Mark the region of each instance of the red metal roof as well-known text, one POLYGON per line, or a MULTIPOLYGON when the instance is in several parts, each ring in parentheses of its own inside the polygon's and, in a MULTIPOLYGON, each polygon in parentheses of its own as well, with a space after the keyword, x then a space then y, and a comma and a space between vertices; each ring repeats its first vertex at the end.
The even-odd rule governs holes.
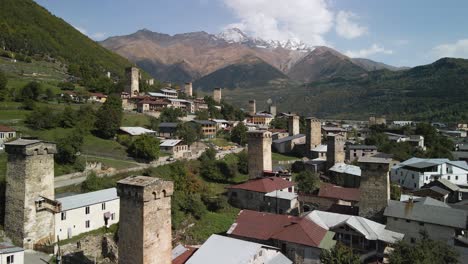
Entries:
POLYGON ((347 188, 339 186, 334 185, 329 183, 322 183, 319 190, 318 197, 330 198, 349 201, 359 201, 360 193, 359 189, 357 188, 347 188))
POLYGON ((187 251, 185 251, 185 252, 174 259, 172 260, 172 264, 185 264, 190 258, 198 249, 198 248, 187 246, 186 245, 187 251))
POLYGON ((0 125, 0 132, 15 132, 15 129, 12 128, 4 125, 0 125))
POLYGON ((231 235, 262 240, 276 239, 278 240, 291 242, 314 247, 318 247, 321 241, 327 232, 326 230, 315 223, 305 218, 286 215, 281 215, 261 212, 246 210, 242 210, 237 219, 235 226, 231 232, 231 235))
POLYGON ((269 178, 264 178, 252 180, 250 180, 244 183, 230 186, 227 188, 234 189, 240 189, 247 190, 264 193, 272 192, 272 191, 285 189, 291 187, 295 185, 294 182, 289 181, 285 180, 280 177, 267 177, 269 178))

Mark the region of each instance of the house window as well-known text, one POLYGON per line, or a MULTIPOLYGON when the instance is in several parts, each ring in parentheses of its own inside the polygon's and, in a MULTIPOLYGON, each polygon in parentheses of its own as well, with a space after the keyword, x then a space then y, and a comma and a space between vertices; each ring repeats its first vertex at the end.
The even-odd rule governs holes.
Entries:
POLYGON ((428 176, 426 176, 426 182, 428 180, 428 176))
POLYGON ((447 179, 450 180, 451 176, 449 176, 451 175, 447 176, 447 179))
POLYGON ((419 222, 420 227, 421 226, 424 226, 424 223, 423 222, 419 222))
POLYGON ((358 155, 355 153, 352 155, 355 157, 358 155))
POLYGON ((115 220, 115 213, 112 213, 111 216, 111 220, 115 220))
POLYGON ((407 224, 408 223, 412 222, 410 220, 406 220, 407 224))
POLYGON ((106 204, 104 203, 102 203, 102 210, 106 210, 106 204))
POLYGON ((86 207, 85 208, 85 214, 89 214, 90 212, 90 207, 88 206, 86 207))
POLYGON ((62 212, 61 215, 61 220, 66 220, 66 212, 62 212))
POLYGON ((414 183, 414 188, 416 188, 416 183, 414 183))
POLYGON ((9 264, 13 264, 14 262, 14 255, 10 255, 9 257, 8 255, 6 260, 7 262, 5 263, 9 264))
POLYGON ((455 180, 458 180, 458 176, 455 176, 455 180))
POLYGON ((86 228, 90 228, 90 220, 86 220, 85 222, 85 226, 86 228))

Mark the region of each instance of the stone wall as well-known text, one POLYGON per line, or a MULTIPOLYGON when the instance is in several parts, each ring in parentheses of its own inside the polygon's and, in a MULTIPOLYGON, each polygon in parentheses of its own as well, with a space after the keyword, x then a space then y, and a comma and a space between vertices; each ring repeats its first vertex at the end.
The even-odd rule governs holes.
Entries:
POLYGON ((213 91, 213 98, 215 102, 220 103, 222 98, 222 95, 221 88, 215 88, 213 91))
POLYGON ((339 163, 344 163, 345 159, 345 150, 344 152, 345 141, 346 141, 344 137, 340 135, 336 134, 337 135, 327 135, 327 169, 331 168, 334 164, 339 163))
POLYGON ((139 93, 139 69, 135 67, 128 67, 130 68, 126 68, 126 72, 127 84, 125 87, 125 92, 129 93, 131 97, 137 96, 139 93))
POLYGON ((248 156, 249 160, 248 164, 249 172, 249 178, 254 179, 263 176, 263 170, 272 170, 272 160, 271 151, 272 137, 271 132, 265 131, 249 131, 248 134, 248 156))
POLYGON ((295 115, 288 117, 288 128, 289 136, 293 136, 299 134, 300 132, 299 120, 299 116, 295 115))
POLYGON ((248 111, 251 116, 255 115, 256 113, 256 100, 249 100, 249 108, 248 108, 249 110, 248 111))
POLYGON ((306 151, 309 152, 307 156, 311 157, 310 150, 315 148, 321 144, 322 135, 321 134, 321 124, 320 120, 313 118, 307 118, 306 121, 306 151))
POLYGON ((359 165, 361 169, 360 190, 360 202, 358 203, 360 216, 371 218, 376 217, 380 217, 380 215, 388 204, 388 200, 390 199, 390 187, 389 172, 390 168, 389 163, 359 162, 359 165))

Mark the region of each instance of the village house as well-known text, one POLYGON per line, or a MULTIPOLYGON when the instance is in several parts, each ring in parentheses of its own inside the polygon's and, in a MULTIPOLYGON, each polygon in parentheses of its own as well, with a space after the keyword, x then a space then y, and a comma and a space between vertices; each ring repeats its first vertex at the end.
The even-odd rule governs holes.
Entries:
POLYGON ((321 130, 322 135, 326 136, 329 134, 336 134, 340 135, 345 138, 347 138, 347 130, 340 127, 323 126, 322 125, 321 130))
POLYGON ((242 210, 239 214, 236 221, 227 232, 229 236, 254 242, 266 244, 280 248, 281 252, 296 264, 316 264, 320 263, 320 255, 323 250, 330 250, 337 243, 333 239, 335 233, 329 231, 309 219, 300 217, 259 212, 247 210, 242 210))
POLYGON ((295 208, 291 206, 298 206, 298 204, 294 202, 297 201, 292 195, 279 194, 279 192, 295 193, 294 182, 283 179, 280 177, 270 177, 266 178, 262 178, 248 181, 247 182, 227 187, 228 191, 228 198, 230 203, 239 208, 261 211, 272 211, 282 213, 289 212, 295 208), (273 202, 270 200, 276 200, 276 198, 284 200, 268 204, 268 201, 273 202))
POLYGON ((258 264, 292 264, 292 261, 283 255, 278 248, 248 241, 213 234, 208 239, 185 263, 188 264, 217 264, 221 263, 226 264, 237 264, 241 263, 258 264))
POLYGON ((170 107, 183 110, 184 111, 188 113, 194 113, 195 111, 194 105, 192 101, 186 100, 184 99, 171 98, 167 99, 170 101, 170 107))
POLYGON ((334 239, 353 249, 354 252, 358 252, 361 256, 361 261, 372 258, 377 258, 382 259, 384 256, 384 252, 387 247, 403 239, 404 233, 392 231, 384 225, 359 216, 340 214, 316 210, 307 214, 304 218, 308 219, 325 229, 334 233, 335 233, 334 239))
POLYGON ((337 185, 345 187, 354 188, 358 188, 360 185, 361 170, 359 166, 352 165, 343 163, 335 163, 328 171, 328 175, 330 178, 331 182, 337 185))
POLYGON ((167 140, 162 140, 160 143, 160 148, 161 152, 167 153, 171 155, 174 158, 180 158, 187 157, 187 155, 191 153, 189 153, 190 149, 188 145, 186 144, 181 140, 173 139, 171 139, 167 140))
POLYGON ((108 227, 119 222, 119 198, 117 194, 116 188, 111 188, 98 191, 64 197, 55 199, 61 204, 61 210, 55 214, 55 236, 61 240, 67 239, 80 234, 104 227, 108 227))
POLYGON ((192 122, 201 126, 203 136, 205 137, 203 138, 214 138, 216 137, 217 129, 216 122, 209 120, 194 120, 190 122, 192 122))
POLYGON ((468 186, 467 178, 468 170, 468 164, 464 161, 451 161, 447 159, 432 159, 412 158, 392 167, 390 175, 391 177, 391 181, 399 184, 403 187, 409 189, 419 189, 424 185, 439 179, 444 179, 461 186, 468 186))
POLYGON ((398 134, 387 132, 383 133, 386 134, 389 140, 397 143, 406 142, 408 142, 413 146, 420 149, 425 150, 424 137, 420 135, 411 135, 409 136, 398 134))
POLYGON ((16 138, 16 130, 10 127, 4 125, 0 125, 0 150, 4 149, 4 143, 15 138, 16 138))
POLYGON ((170 102, 169 100, 165 99, 158 99, 154 100, 148 99, 143 99, 137 103, 137 111, 141 113, 150 112, 160 112, 162 111, 169 106, 170 102))
POLYGON ((257 113, 253 115, 247 117, 247 123, 255 124, 256 125, 260 125, 264 127, 269 127, 270 124, 274 117, 273 116, 273 115, 266 113, 257 113))
POLYGON ((396 127, 399 127, 410 126, 414 125, 414 122, 412 121, 392 121, 392 125, 396 127))
POLYGON ((194 110, 195 112, 200 111, 206 111, 208 110, 208 106, 205 102, 203 98, 198 98, 193 100, 194 106, 194 110))
POLYGON ((462 231, 466 230, 467 225, 467 212, 463 210, 455 209, 444 203, 428 197, 409 199, 405 201, 398 201, 390 200, 384 214, 387 220, 387 229, 397 232, 405 234, 404 240, 411 243, 415 243, 421 237, 420 230, 426 230, 429 238, 442 241, 450 245, 454 245, 454 240, 457 236, 462 234, 462 231))
POLYGON ((0 242, 0 264, 24 264, 24 249, 20 247, 14 246, 13 244, 5 242, 0 242))
POLYGON ((224 119, 212 119, 210 120, 216 123, 217 130, 224 130, 228 128, 229 126, 230 128, 230 122, 224 119))
POLYGON ((335 185, 328 183, 321 183, 320 188, 318 192, 314 194, 307 194, 299 193, 299 199, 302 204, 304 211, 318 210, 329 211, 335 206, 333 205, 339 205, 352 207, 356 205, 359 201, 360 196, 360 192, 358 188, 347 188, 335 185))
POLYGON ((176 135, 178 123, 172 122, 162 122, 159 124, 158 131, 158 136, 164 138, 174 138, 176 135))
MULTIPOLYGON (((444 193, 443 190, 449 193, 448 194, 444 202, 449 203, 457 203, 463 200, 468 200, 468 188, 462 188, 451 182, 445 179, 438 179, 427 184, 423 186, 421 190, 430 189, 436 191, 441 194, 444 193)), ((418 196, 428 196, 437 199, 429 195, 421 195, 424 194, 418 191, 412 193, 418 193, 418 196)))
POLYGON ((296 146, 299 145, 304 145, 306 142, 306 136, 303 134, 296 134, 298 135, 288 136, 280 139, 274 140, 272 141, 272 145, 275 151, 282 154, 286 153, 290 153, 294 151, 296 146))
POLYGON ((357 160, 362 157, 369 157, 374 155, 377 154, 377 147, 373 145, 347 145, 346 148, 346 160, 353 161, 357 160))
POLYGON ((90 93, 89 100, 93 102, 101 103, 105 103, 107 99, 107 95, 106 95, 102 93, 90 93))
POLYGON ((161 89, 161 93, 163 94, 168 98, 178 98, 178 94, 177 90, 176 90, 169 88, 163 88, 165 89, 161 89))

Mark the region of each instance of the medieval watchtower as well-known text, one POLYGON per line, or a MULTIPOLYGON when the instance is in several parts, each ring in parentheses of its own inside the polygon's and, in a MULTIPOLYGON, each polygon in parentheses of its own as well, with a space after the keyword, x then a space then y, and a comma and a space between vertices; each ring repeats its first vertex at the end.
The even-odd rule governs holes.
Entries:
POLYGON ((215 88, 213 92, 213 98, 215 102, 220 103, 222 98, 221 88, 215 88))
POLYGON ((186 82, 184 88, 184 93, 187 95, 185 96, 192 97, 193 95, 193 89, 192 82, 186 82))
POLYGON ((139 80, 140 76, 139 69, 135 67, 130 67, 125 69, 127 81, 128 82, 125 87, 125 92, 126 92, 132 97, 138 96, 139 92, 139 80))
POLYGON ((253 179, 258 178, 263 176, 263 171, 267 170, 270 171, 272 170, 272 156, 271 152, 272 138, 272 133, 268 131, 249 131, 248 134, 248 159, 249 179, 253 179))
POLYGON ((254 116, 256 113, 256 100, 252 99, 254 100, 249 100, 248 105, 248 110, 249 108, 248 112, 250 116, 254 116))
POLYGON ((331 167, 337 163, 344 163, 345 159, 345 150, 344 152, 345 141, 346 141, 344 137, 338 134, 330 134, 328 135, 327 136, 327 151, 326 155, 327 159, 327 169, 331 168, 331 167))
POLYGON ((299 116, 295 115, 290 115, 288 119, 288 128, 289 136, 292 136, 297 135, 300 133, 299 116))
POLYGON ((172 260, 171 209, 171 197, 173 193, 173 183, 156 178, 143 176, 132 176, 119 181, 117 184, 117 191, 120 198, 120 206, 119 239, 118 245, 119 251, 119 263, 124 264, 171 264, 172 260))
POLYGON ((310 117, 306 119, 306 150, 308 154, 312 148, 313 149, 320 145, 321 145, 321 138, 322 140, 321 131, 321 124, 320 120, 317 119, 312 117, 310 117))
POLYGON ((33 249, 34 245, 47 243, 54 241, 54 216, 52 212, 58 212, 58 203, 54 201, 54 153, 56 153, 56 144, 35 140, 19 139, 5 144, 6 150, 8 156, 6 180, 5 225, 5 233, 12 239, 14 243, 28 249, 33 249))

